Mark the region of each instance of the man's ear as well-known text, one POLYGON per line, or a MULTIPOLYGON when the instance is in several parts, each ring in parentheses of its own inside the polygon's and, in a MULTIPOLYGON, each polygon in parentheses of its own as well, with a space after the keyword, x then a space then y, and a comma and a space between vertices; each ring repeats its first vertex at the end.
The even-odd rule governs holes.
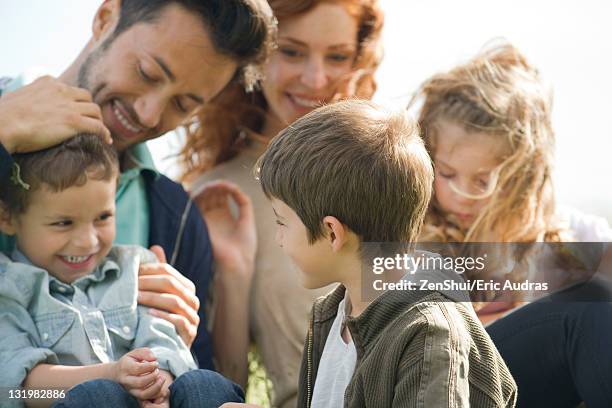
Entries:
POLYGON ((5 209, 3 205, 0 204, 0 231, 7 235, 15 235, 16 231, 16 222, 9 212, 5 209))
POLYGON ((329 243, 331 245, 332 251, 337 252, 341 250, 348 242, 350 232, 346 226, 335 217, 331 216, 325 216, 323 219, 324 230, 326 237, 326 239, 329 243))
POLYGON ((121 0, 105 0, 98 9, 95 15, 92 28, 93 37, 96 41, 100 41, 100 39, 104 38, 114 31, 116 25, 119 19, 120 13, 121 0))

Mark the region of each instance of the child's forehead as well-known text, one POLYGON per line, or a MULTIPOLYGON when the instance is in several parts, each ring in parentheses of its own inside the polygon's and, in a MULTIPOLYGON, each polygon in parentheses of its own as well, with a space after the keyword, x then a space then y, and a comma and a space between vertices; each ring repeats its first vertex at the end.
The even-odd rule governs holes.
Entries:
POLYGON ((446 164, 453 165, 450 163, 466 165, 472 167, 493 167, 500 163, 506 154, 507 147, 505 139, 500 135, 491 133, 469 130, 460 124, 448 121, 442 121, 436 125, 435 140, 435 150, 433 153, 434 160, 443 162, 446 164))
POLYGON ((83 215, 89 213, 94 213, 108 208, 113 209, 115 200, 116 182, 114 179, 106 180, 95 180, 89 179, 84 185, 69 187, 60 191, 55 191, 48 185, 43 183, 34 191, 30 195, 28 209, 34 211, 39 215, 48 216, 60 215, 67 216, 72 214, 77 215, 83 215))

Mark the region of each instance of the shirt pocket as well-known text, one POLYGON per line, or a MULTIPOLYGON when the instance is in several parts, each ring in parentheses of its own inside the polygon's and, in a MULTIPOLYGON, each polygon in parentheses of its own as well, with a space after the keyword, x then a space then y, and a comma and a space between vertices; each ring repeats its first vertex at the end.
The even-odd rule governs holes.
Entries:
POLYGON ((130 308, 122 308, 120 309, 105 311, 103 313, 106 325, 110 334, 111 340, 114 349, 121 355, 130 350, 135 337, 138 323, 137 311, 130 308))
POLYGON ((38 332, 41 346, 48 349, 56 349, 61 340, 70 341, 71 339, 68 333, 74 322, 75 315, 74 312, 68 311, 61 311, 63 312, 52 313, 35 316, 34 319, 38 332))

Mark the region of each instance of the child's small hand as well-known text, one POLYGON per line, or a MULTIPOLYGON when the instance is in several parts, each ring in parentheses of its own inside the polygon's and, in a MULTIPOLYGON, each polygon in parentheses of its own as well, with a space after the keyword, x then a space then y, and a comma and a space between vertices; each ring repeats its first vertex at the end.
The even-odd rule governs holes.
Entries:
POLYGON ((172 375, 168 372, 164 370, 159 370, 159 376, 163 381, 161 388, 158 394, 147 401, 139 401, 141 408, 169 408, 169 402, 170 392, 169 387, 172 383, 174 379, 172 375))
POLYGON ((169 398, 161 398, 151 401, 139 401, 139 404, 140 408, 169 408, 170 406, 169 402, 169 398))
POLYGON ((165 377, 160 375, 159 365, 156 358, 149 348, 140 348, 130 351, 114 363, 114 380, 120 384, 131 394, 140 400, 148 400, 156 397, 160 392, 165 383, 165 377))
POLYGON ((140 408, 168 408, 170 407, 169 400, 168 398, 161 398, 163 399, 159 399, 152 401, 139 401, 139 404, 140 408))

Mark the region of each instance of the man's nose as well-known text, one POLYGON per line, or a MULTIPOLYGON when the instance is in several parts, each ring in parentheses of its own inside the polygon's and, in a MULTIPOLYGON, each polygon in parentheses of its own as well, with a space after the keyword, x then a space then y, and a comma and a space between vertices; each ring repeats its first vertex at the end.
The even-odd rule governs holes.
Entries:
POLYGON ((150 129, 155 128, 160 124, 162 116, 166 106, 166 102, 164 98, 155 93, 140 96, 134 103, 134 109, 138 117, 140 124, 150 129))

